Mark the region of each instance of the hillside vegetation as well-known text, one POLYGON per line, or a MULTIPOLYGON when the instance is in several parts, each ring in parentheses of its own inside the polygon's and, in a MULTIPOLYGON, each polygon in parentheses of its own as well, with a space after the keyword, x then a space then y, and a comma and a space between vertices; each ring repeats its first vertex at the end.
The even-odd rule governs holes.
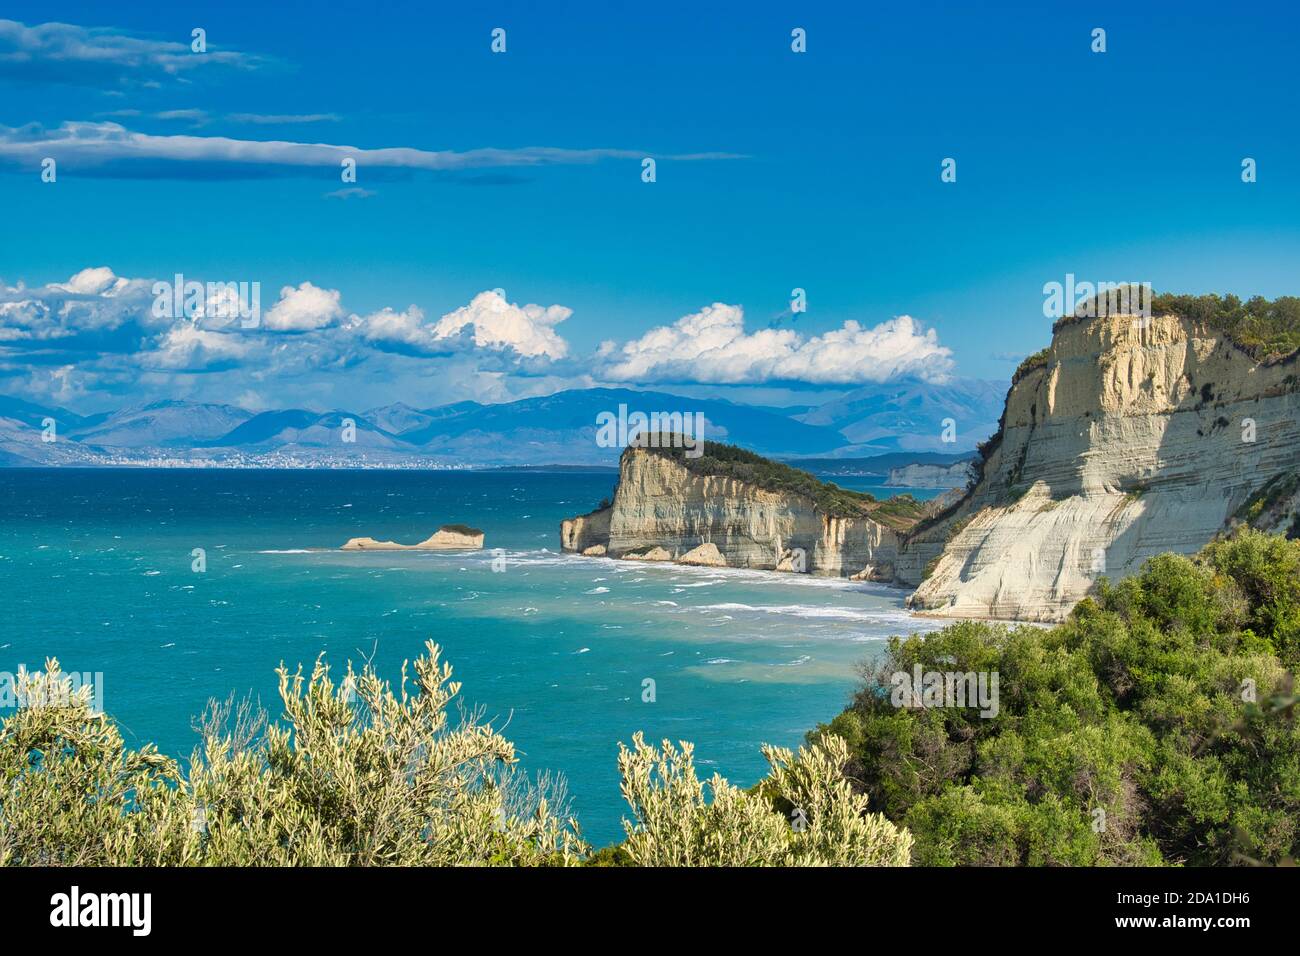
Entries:
POLYGON ((831 734, 849 742, 850 774, 874 808, 913 833, 913 862, 926 865, 1280 864, 1300 855, 1300 743, 1293 676, 1300 664, 1300 543, 1246 529, 1230 540, 1216 541, 1194 560, 1169 554, 1151 559, 1140 573, 1079 603, 1068 621, 1049 630, 965 621, 929 635, 891 640, 886 659, 870 669, 850 708, 809 737, 831 734), (1000 700, 996 715, 984 719, 975 708, 893 706, 893 674, 912 673, 917 664, 923 671, 998 673, 1000 700))

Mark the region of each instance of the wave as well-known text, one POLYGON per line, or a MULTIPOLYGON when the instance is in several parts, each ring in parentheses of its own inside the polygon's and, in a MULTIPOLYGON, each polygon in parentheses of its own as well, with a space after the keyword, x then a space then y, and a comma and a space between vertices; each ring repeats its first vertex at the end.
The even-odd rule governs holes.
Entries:
POLYGON ((799 604, 777 605, 752 605, 741 603, 728 602, 717 604, 699 606, 699 610, 708 611, 733 611, 783 615, 803 618, 862 621, 877 623, 912 623, 916 620, 905 611, 891 610, 872 610, 833 606, 823 607, 799 604))

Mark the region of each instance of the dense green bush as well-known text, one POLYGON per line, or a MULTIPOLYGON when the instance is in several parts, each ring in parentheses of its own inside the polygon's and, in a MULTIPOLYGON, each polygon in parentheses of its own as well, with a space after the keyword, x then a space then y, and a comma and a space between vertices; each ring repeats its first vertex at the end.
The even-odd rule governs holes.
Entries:
POLYGON ((707 785, 712 801, 694 775, 689 744, 664 745, 664 758, 639 738, 620 757, 624 791, 633 812, 627 844, 590 855, 564 810, 562 788, 530 782, 518 772, 512 744, 470 713, 452 726, 446 711, 460 690, 431 642, 409 685, 406 666, 395 689, 368 666, 335 684, 321 659, 309 674, 278 668, 285 723, 271 725, 258 709, 229 702, 212 705, 197 726, 202 740, 186 771, 151 747, 129 751, 111 718, 91 712, 89 686, 76 691, 52 659, 44 672, 18 674, 19 709, 0 726, 0 865, 507 865, 616 865, 907 864, 910 837, 888 821, 865 813, 864 800, 843 777, 847 746, 835 737, 798 753, 766 749, 773 775, 752 793, 741 792, 716 775, 707 785), (798 826, 786 816, 798 808, 798 826))
POLYGON ((1081 602, 1066 623, 1051 629, 963 621, 930 635, 891 640, 887 658, 872 669, 850 708, 809 736, 832 732, 851 746, 850 774, 874 808, 914 834, 913 863, 936 865, 1084 865, 1281 863, 1300 854, 1300 742, 1291 674, 1300 664, 1300 543, 1249 531, 1214 544, 1195 560, 1168 554, 1153 559, 1136 575, 1081 602), (1000 701, 997 716, 983 719, 976 710, 951 707, 895 707, 890 697, 891 675, 920 666, 927 672, 998 672, 1000 701))
POLYGON ((1289 355, 1300 348, 1300 297, 1283 296, 1271 301, 1261 296, 1255 296, 1244 302, 1235 295, 1187 295, 1161 294, 1153 298, 1152 310, 1155 315, 1172 314, 1204 322, 1212 328, 1223 331, 1256 360, 1274 359, 1289 355))
MULTIPOLYGON (((1224 333, 1257 361, 1275 361, 1293 354, 1300 348, 1300 296, 1282 296, 1272 301, 1258 295, 1244 301, 1234 294, 1193 295, 1162 293, 1152 296, 1151 311, 1153 315, 1174 315, 1204 323, 1210 328, 1224 333)), ((1090 308, 1085 304, 1077 314, 1068 314, 1054 323, 1054 331, 1063 326, 1087 320, 1089 316, 1099 311, 1094 299, 1090 308)), ((1039 353, 1025 362, 1036 362, 1044 356, 1039 353)))

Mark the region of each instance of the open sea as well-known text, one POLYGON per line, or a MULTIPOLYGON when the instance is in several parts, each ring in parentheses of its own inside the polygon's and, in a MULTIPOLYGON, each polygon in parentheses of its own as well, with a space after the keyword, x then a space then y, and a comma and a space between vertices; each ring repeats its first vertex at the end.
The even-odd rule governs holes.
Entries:
MULTIPOLYGON (((738 785, 751 786, 766 770, 759 744, 797 746, 810 728, 840 712, 857 682, 857 664, 880 653, 888 636, 932 630, 938 623, 910 617, 903 609, 904 591, 881 585, 749 571, 698 569, 567 556, 558 552, 560 519, 588 511, 617 484, 615 474, 545 472, 0 469, 0 672, 36 667, 56 655, 66 672, 103 672, 103 704, 133 746, 151 742, 185 762, 198 739, 190 724, 211 698, 250 694, 278 717, 275 665, 310 663, 324 650, 338 675, 346 659, 372 658, 382 676, 396 679, 402 661, 419 655, 426 638, 441 644, 468 705, 481 707, 519 748, 525 769, 563 773, 585 839, 600 846, 622 837, 616 744, 642 729, 649 739, 691 740, 702 776, 717 771, 738 785), (359 553, 334 551, 349 537, 366 535, 413 544, 448 522, 470 524, 487 532, 483 552, 359 553), (206 552, 206 573, 191 571, 195 548, 206 552), (644 679, 655 681, 655 702, 641 700, 644 679)), ((883 496, 901 491, 838 478, 837 483, 883 496)))

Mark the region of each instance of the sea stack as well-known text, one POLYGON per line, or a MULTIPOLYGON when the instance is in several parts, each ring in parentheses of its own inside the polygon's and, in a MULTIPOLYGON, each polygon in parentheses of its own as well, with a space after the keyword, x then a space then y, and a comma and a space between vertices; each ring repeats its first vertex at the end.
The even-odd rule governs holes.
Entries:
POLYGON ((398 551, 421 550, 457 550, 482 549, 485 535, 484 531, 464 525, 455 524, 442 526, 431 536, 416 544, 403 544, 392 541, 379 541, 371 537, 358 537, 349 539, 340 549, 354 551, 398 551))

